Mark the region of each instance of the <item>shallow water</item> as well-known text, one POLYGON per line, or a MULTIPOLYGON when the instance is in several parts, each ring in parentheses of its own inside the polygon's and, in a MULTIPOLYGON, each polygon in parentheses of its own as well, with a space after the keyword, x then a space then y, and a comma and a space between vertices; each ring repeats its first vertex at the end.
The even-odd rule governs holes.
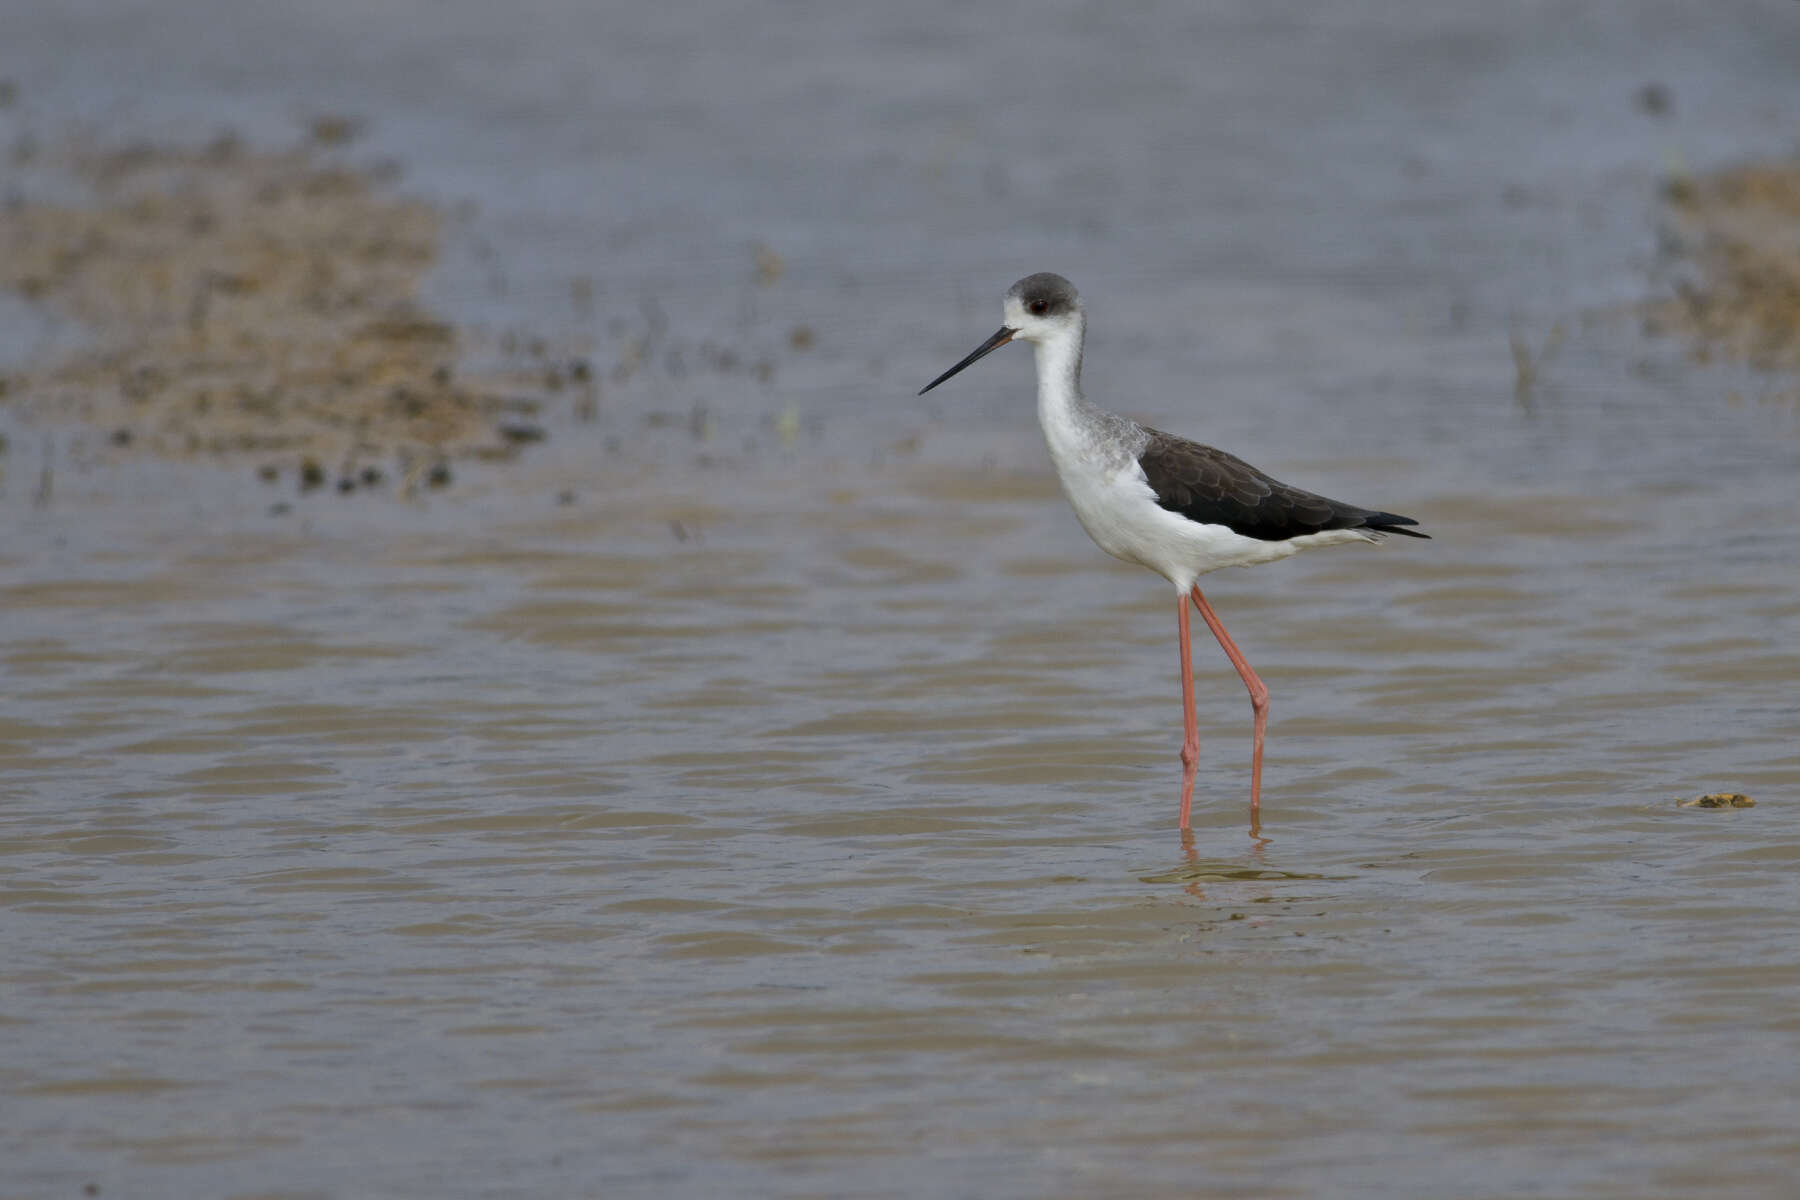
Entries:
MULTIPOLYGON (((69 1195, 1785 1195, 1800 1167, 1799 427, 1782 385, 1691 363, 1611 308, 1648 288, 1659 150, 1782 148, 1758 113, 1796 97, 1773 6, 1741 5, 1744 31, 1700 34, 1673 4, 1400 16, 1325 32, 1254 7, 1112 32, 1076 11, 966 46, 971 16, 773 19, 752 48, 659 27, 659 17, 560 13, 562 24, 455 8, 391 72, 359 49, 331 11, 291 15, 255 80, 168 32, 144 120, 243 98, 238 120, 274 120, 341 74, 425 189, 480 198, 506 286, 453 260, 437 300, 479 321, 511 309, 583 332, 565 302, 571 252, 600 287, 593 320, 640 320, 648 296, 690 357, 704 336, 779 347, 795 322, 817 330, 812 354, 784 353, 766 386, 692 372, 647 374, 544 447, 425 503, 269 495, 238 470, 66 467, 38 502, 34 440, 8 457, 0 557, 0 1192, 69 1195), (1029 414, 1029 365, 1008 352, 957 379, 955 395, 910 393, 987 335, 1000 291, 1024 270, 1056 267, 1087 292, 1095 398, 1244 453, 1303 486, 1417 516, 1436 539, 1343 549, 1207 579, 1208 594, 1274 693, 1261 827, 1246 804, 1249 705, 1210 645, 1196 646, 1203 747, 1192 844, 1174 831, 1180 738, 1172 596, 1088 544, 1056 490, 1029 414), (1569 323, 1538 387, 1517 397, 1508 331, 1569 323), (1043 62, 1087 64, 1074 100, 1048 115, 1031 102, 1043 62), (1661 73, 1679 121, 1661 125, 1631 110, 1632 89, 1661 73), (541 186, 514 191, 480 169, 471 129, 541 186), (752 283, 745 242, 777 246, 788 273, 752 283), (677 65, 709 93, 625 86, 677 65), (1700 791, 1742 790, 1757 806, 1678 809, 1700 791)), ((64 79, 6 62, 22 98, 103 107, 130 32, 66 16, 20 43, 94 48, 64 79)), ((357 45, 400 47, 413 28, 369 23, 357 45)))

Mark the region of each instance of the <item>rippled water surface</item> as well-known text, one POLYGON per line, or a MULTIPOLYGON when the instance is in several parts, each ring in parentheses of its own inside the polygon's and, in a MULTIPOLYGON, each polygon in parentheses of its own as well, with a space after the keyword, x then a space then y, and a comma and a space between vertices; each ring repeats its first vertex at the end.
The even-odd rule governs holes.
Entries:
MULTIPOLYGON (((779 346, 800 321, 819 339, 760 386, 668 371, 523 459, 418 504, 318 493, 277 515, 247 472, 175 466, 61 473, 46 504, 29 440, 8 457, 0 565, 1 1194, 30 1196, 689 1195, 1787 1196, 1799 1167, 1800 539, 1792 524, 1800 429, 1783 384, 1643 339, 1625 305, 1650 290, 1656 177, 1671 146, 1705 162, 1776 149, 1796 96, 1788 9, 1741 4, 1736 27, 1693 31, 1679 5, 1416 12, 1324 30, 1260 6, 993 22, 962 13, 726 15, 699 40, 656 16, 451 7, 440 28, 326 9, 273 19, 266 78, 229 71, 205 5, 182 6, 138 120, 177 123, 239 96, 254 128, 340 84, 430 192, 481 198, 513 279, 505 293, 450 261, 438 299, 478 320, 514 307, 557 322, 571 255, 600 281, 598 329, 655 305, 671 321, 779 346), (1250 714, 1237 677, 1209 642, 1196 647, 1203 751, 1193 841, 1177 836, 1180 718, 1170 589, 1087 544, 1031 429, 1028 356, 1009 350, 921 401, 911 393, 992 330, 1005 284, 1032 268, 1065 269, 1088 294, 1094 398, 1232 448, 1294 483, 1420 518, 1435 540, 1333 550, 1206 580, 1209 595, 1274 694, 1261 828, 1246 813, 1250 714), (1541 343, 1556 320, 1568 329, 1530 394, 1515 394, 1509 331, 1541 343), (1652 77, 1671 84, 1677 112, 1659 125, 1631 102, 1652 77), (749 280, 751 240, 788 256, 783 281, 749 280), (1677 809, 1676 796, 1743 790, 1753 809, 1677 809)), ((17 54, 82 49, 62 75, 1 57, 25 99, 105 113, 131 93, 107 66, 135 35, 79 8, 32 25, 17 54)))

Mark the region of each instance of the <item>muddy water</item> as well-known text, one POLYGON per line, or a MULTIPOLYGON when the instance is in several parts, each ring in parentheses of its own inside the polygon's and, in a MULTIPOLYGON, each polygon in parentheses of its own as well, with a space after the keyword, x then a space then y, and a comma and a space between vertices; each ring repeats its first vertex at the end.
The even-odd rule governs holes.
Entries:
MULTIPOLYGON (((1502 15, 1357 30, 1324 78, 1275 76, 1309 45, 1249 21, 1102 65, 1082 114, 1155 123, 1154 83, 1198 107, 1209 78, 1264 97, 1262 132, 1165 171, 1209 198, 1208 219, 1121 175, 1112 196, 1062 150, 1074 198, 1009 192, 1025 212, 1001 252, 960 189, 981 179, 946 124, 943 168, 875 196, 782 192, 790 142, 767 142, 775 167, 732 159, 738 202, 768 221, 775 196, 817 201, 780 284, 702 285, 728 261, 650 232, 604 240, 616 213, 567 210, 627 281, 597 298, 597 334, 642 302, 750 344, 782 344, 803 318, 819 340, 758 389, 663 369, 609 392, 602 417, 426 502, 268 492, 243 470, 119 460, 84 469, 15 429, 4 485, 0 731, 0 1193, 120 1195, 1787 1195, 1800 1164, 1797 624, 1800 545, 1790 520, 1800 435, 1784 380, 1694 363, 1610 307, 1645 288, 1659 127, 1631 125, 1630 90, 1652 66, 1729 82, 1681 137, 1754 147, 1757 110, 1793 80, 1764 42, 1680 38, 1682 8, 1598 8, 1553 43, 1502 15), (1422 518, 1435 541, 1335 550, 1209 580, 1209 594, 1274 693, 1263 821, 1247 822, 1248 704, 1220 655, 1198 654, 1203 753, 1192 844, 1176 836, 1178 697, 1168 588, 1092 549, 1058 495, 1030 423, 1025 355, 998 354, 953 398, 909 394, 991 330, 1004 283, 1068 246, 1095 320, 1089 379, 1097 398, 1234 447, 1288 479, 1422 518), (1208 166, 1240 155, 1283 184, 1250 214, 1208 166), (1553 319, 1568 329, 1528 393, 1516 393, 1509 330, 1541 346, 1553 319), (1358 62, 1399 81, 1319 126, 1358 62), (871 251, 839 261, 833 222, 861 212, 871 251), (1744 790, 1754 809, 1677 809, 1676 795, 1744 790), (918 220, 950 229, 941 265, 920 269, 918 220), (1150 261, 1156 239, 1210 249, 1182 270, 1150 261), (1340 197, 1321 207, 1306 150, 1324 153, 1340 197), (1450 59, 1478 78, 1472 99, 1446 98, 1450 59), (1081 223, 1116 200, 1134 217, 1114 230, 1081 223), (1425 183, 1387 150, 1427 146, 1425 183), (1543 190, 1503 201, 1509 173, 1543 190)), ((485 188, 510 286, 447 266, 443 304, 566 321, 568 230, 542 212, 569 198, 468 183, 450 136, 554 105, 550 82, 453 98, 402 64, 394 93, 353 63, 344 86, 420 137, 418 171, 437 188, 485 188)), ((812 92, 751 74, 747 104, 798 124, 844 119, 830 62, 863 62, 885 104, 910 84, 884 72, 907 30, 822 21, 812 92)), ((656 108, 674 150, 606 145, 653 177, 739 121, 656 108)), ((985 64, 1017 83, 1086 36, 1056 24, 985 64)), ((906 156, 942 100, 922 98, 844 153, 906 156)), ((328 23, 284 31, 286 80, 336 79, 301 53, 343 35, 328 23)), ((662 34, 647 14, 622 43, 654 61, 662 34)), ((962 76, 929 84, 980 114, 981 88, 962 76)), ((165 106, 212 102, 171 84, 165 106)))
POLYGON ((1087 1194, 1162 1188, 1307 1195, 1395 1180, 1420 1195, 1459 1192, 1478 1176, 1498 1195, 1546 1178, 1568 1192, 1681 1194, 1700 1178, 1739 1194, 1779 1194, 1793 1169, 1795 778, 1791 592, 1671 551, 1708 492, 1669 506, 1585 503, 1582 523, 1555 512, 1572 497, 1424 496, 1439 540, 1219 577, 1213 593, 1275 692, 1266 821, 1251 838, 1244 807, 1248 714, 1228 665, 1202 656, 1202 797, 1193 847, 1175 837, 1177 706, 1167 589, 1092 552, 1041 473, 994 477, 918 466, 802 484, 734 477, 706 504, 645 479, 581 511, 456 530, 239 530, 136 547, 42 542, 7 571, 6 859, 9 1177, 19 1194, 61 1194, 90 1177, 114 1191, 399 1194, 501 1190, 913 1194, 919 1169, 945 1194, 1087 1194), (1739 786, 1762 803, 1724 813, 1675 809, 1674 793, 1739 786))

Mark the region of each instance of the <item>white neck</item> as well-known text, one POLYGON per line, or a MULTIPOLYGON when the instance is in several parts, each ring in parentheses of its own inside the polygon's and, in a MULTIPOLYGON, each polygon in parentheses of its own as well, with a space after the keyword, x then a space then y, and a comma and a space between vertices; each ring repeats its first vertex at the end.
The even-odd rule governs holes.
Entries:
POLYGON ((1050 338, 1036 342, 1035 353, 1040 421, 1047 433, 1054 427, 1066 428, 1079 424, 1086 406, 1081 393, 1080 374, 1085 323, 1079 319, 1050 338))

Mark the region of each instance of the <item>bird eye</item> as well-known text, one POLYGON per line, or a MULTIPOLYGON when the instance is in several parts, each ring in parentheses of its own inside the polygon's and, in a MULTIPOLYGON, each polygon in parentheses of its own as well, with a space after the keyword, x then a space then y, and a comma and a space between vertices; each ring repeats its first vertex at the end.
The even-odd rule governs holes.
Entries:
POLYGON ((1041 298, 1030 301, 1027 306, 1030 313, 1037 316, 1042 316, 1046 315, 1050 307, 1047 300, 1041 298))

